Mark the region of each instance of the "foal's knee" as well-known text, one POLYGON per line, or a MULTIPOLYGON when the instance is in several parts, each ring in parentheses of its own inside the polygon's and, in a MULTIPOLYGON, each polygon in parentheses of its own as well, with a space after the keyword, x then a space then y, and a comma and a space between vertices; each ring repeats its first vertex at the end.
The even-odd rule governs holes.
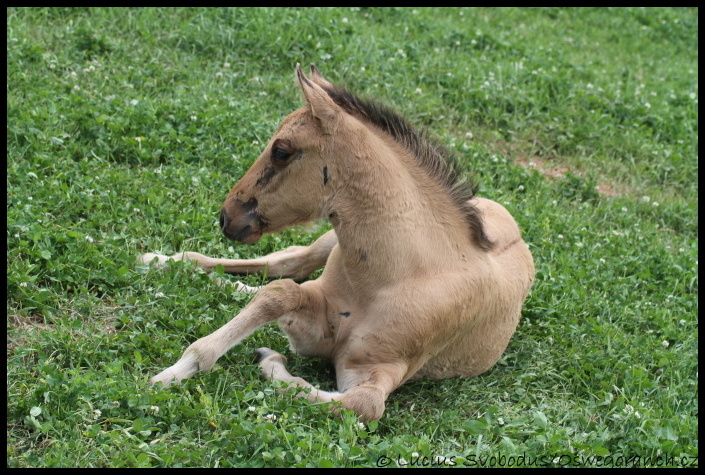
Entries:
POLYGON ((380 419, 384 413, 385 407, 386 394, 381 389, 371 386, 358 386, 351 389, 339 396, 335 397, 335 400, 340 401, 344 408, 351 410, 356 413, 362 422, 367 422, 380 419))
POLYGON ((290 279, 284 279, 271 282, 260 289, 249 305, 256 306, 265 314, 279 316, 293 310, 300 305, 301 297, 301 291, 298 284, 290 279))

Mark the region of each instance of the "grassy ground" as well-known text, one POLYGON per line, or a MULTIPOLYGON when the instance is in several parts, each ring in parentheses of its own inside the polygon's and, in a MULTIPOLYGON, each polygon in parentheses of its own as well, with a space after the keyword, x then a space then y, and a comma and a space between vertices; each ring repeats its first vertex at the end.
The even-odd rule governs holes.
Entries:
MULTIPOLYGON (((7 13, 7 452, 10 467, 491 465, 498 466, 697 466, 698 446, 698 233, 698 13, 696 9, 10 9, 7 13), (289 245, 307 243, 328 227, 289 230, 248 247, 229 242, 217 230, 218 211, 225 195, 260 152, 282 118, 301 103, 292 77, 295 63, 315 62, 330 80, 384 101, 455 149, 464 167, 482 181, 482 195, 502 202, 515 216, 534 255, 538 274, 520 325, 504 357, 494 369, 478 378, 409 383, 390 396, 383 420, 361 428, 352 415, 332 420, 318 407, 276 392, 252 364, 252 350, 263 345, 285 352, 288 344, 276 325, 263 328, 219 361, 215 369, 168 390, 145 388, 148 377, 176 360, 190 342, 215 330, 239 312, 251 297, 217 288, 207 276, 180 264, 162 272, 133 264, 137 253, 194 250, 213 256, 251 258, 289 245)), ((290 357, 291 372, 329 390, 335 382, 325 361, 290 357)))

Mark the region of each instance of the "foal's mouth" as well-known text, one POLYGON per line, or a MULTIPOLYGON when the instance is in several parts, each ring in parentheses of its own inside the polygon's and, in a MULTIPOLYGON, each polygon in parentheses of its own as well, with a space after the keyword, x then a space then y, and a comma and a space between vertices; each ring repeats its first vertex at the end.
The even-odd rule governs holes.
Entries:
POLYGON ((256 208, 257 204, 256 200, 252 199, 246 203, 236 200, 223 206, 220 215, 220 226, 223 233, 228 239, 240 242, 244 244, 249 244, 257 242, 262 236, 266 225, 266 220, 257 212, 256 208))
POLYGON ((250 225, 248 225, 234 232, 234 233, 226 229, 223 230, 224 235, 231 240, 240 242, 244 244, 251 244, 259 241, 263 234, 261 231, 254 231, 250 225))

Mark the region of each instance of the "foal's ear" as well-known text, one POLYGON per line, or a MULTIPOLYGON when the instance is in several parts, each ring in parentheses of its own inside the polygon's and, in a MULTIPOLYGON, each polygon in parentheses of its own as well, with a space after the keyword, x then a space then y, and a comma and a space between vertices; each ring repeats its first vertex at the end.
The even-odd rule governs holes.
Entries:
MULTIPOLYGON (((324 128, 328 128, 332 126, 335 119, 342 111, 337 104, 333 101, 325 90, 320 85, 306 77, 302 71, 300 66, 297 62, 296 72, 297 78, 303 94, 306 104, 310 107, 314 117, 318 119, 324 128)), ((322 78, 317 69, 313 74, 314 78, 322 78)))
POLYGON ((319 69, 314 65, 316 64, 311 63, 310 66, 311 71, 311 75, 310 79, 317 84, 323 87, 333 87, 332 84, 323 77, 319 69))

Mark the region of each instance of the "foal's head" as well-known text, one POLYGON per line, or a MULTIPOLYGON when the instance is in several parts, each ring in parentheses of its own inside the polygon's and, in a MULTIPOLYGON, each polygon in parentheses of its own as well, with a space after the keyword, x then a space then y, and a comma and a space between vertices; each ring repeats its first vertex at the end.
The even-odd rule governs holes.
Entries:
POLYGON ((228 195, 221 210, 220 225, 226 237, 245 243, 253 243, 260 239, 263 233, 279 231, 291 225, 325 217, 327 199, 333 188, 330 173, 336 160, 346 160, 345 146, 356 146, 365 134, 359 132, 371 125, 388 136, 399 145, 412 153, 421 169, 447 193, 453 203, 464 216, 473 239, 480 248, 487 250, 493 246, 485 234, 480 212, 469 201, 475 190, 459 179, 461 174, 443 148, 411 128, 407 122, 395 113, 373 102, 365 101, 327 82, 315 66, 311 65, 311 77, 306 77, 297 63, 296 75, 303 94, 305 105, 286 117, 260 156, 228 195))
POLYGON ((328 84, 315 67, 311 65, 312 77, 308 79, 297 64, 296 75, 305 100, 305 106, 286 117, 260 156, 232 190, 226 199, 221 210, 220 223, 222 230, 227 237, 245 243, 257 242, 265 232, 276 232, 291 225, 321 218, 329 178, 323 151, 330 136, 330 132, 338 121, 345 120, 345 116, 320 86, 328 84))

